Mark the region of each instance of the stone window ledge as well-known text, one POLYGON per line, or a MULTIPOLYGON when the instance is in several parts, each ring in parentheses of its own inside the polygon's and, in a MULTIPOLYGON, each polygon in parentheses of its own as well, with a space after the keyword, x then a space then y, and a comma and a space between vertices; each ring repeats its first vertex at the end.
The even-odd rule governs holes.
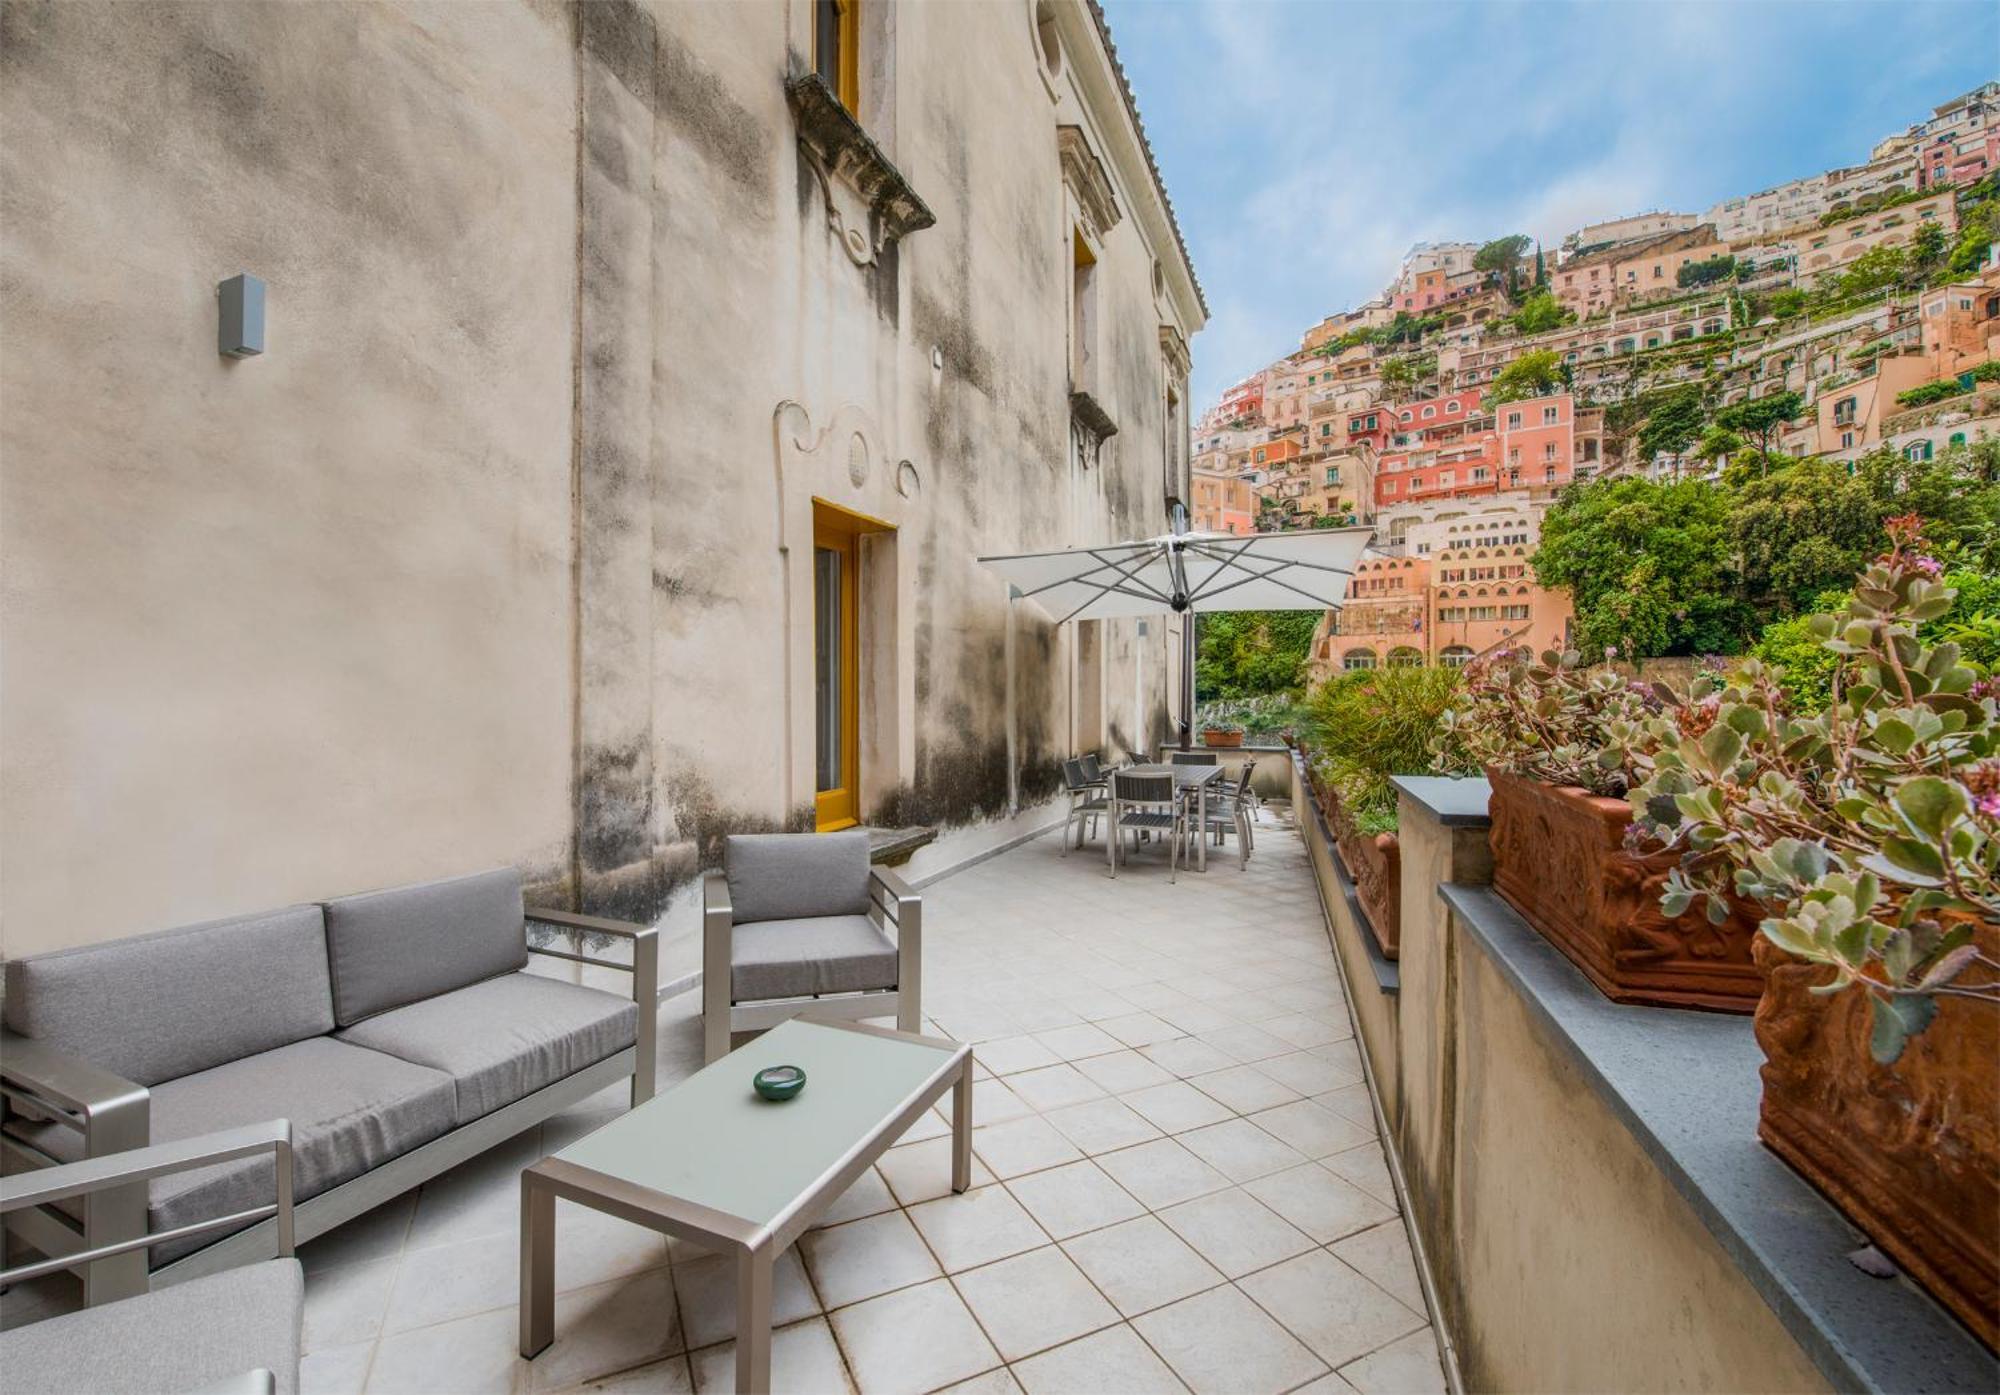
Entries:
POLYGON ((817 73, 793 75, 784 86, 796 126, 801 150, 821 185, 830 224, 848 255, 858 265, 873 265, 880 254, 912 232, 933 226, 936 220, 929 207, 817 73))
POLYGON ((1072 421, 1090 437, 1094 444, 1099 444, 1118 433, 1118 425, 1090 393, 1079 390, 1072 390, 1070 397, 1072 421))
POLYGON ((1966 1331, 1907 1279, 1871 1279, 1845 1258, 1866 1240, 1819 1193, 1756 1140, 1762 1057, 1748 1017, 1613 1004, 1489 887, 1443 883, 1437 890, 1460 927, 1511 983, 1556 1050, 1568 1057, 1836 1389, 1862 1391, 1993 1391, 1996 1363, 1966 1331))

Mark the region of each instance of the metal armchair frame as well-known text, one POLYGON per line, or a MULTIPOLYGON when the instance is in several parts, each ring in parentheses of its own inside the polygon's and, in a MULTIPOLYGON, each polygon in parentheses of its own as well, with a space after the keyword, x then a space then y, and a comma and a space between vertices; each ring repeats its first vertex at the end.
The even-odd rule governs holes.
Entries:
MULTIPOLYGON (((634 1045, 298 1204, 295 1238, 307 1241, 419 1185, 628 1076, 632 1104, 644 1103, 656 1090, 658 1010, 658 941, 653 927, 560 911, 530 909, 523 922, 549 925, 580 933, 608 935, 632 943, 631 963, 527 942, 528 953, 629 973, 638 1016, 634 1045)), ((8 1236, 16 1236, 50 1258, 53 1267, 77 1270, 88 1306, 146 1293, 152 1281, 173 1282, 279 1254, 278 1219, 226 1218, 243 1228, 149 1274, 146 1243, 127 1243, 146 1234, 149 1202, 144 1178, 92 1186, 84 1194, 81 1221, 54 1207, 25 1201, 0 1210, 0 1265, 8 1236)), ((147 1148, 150 1143, 150 1090, 41 1042, 0 1033, 0 1117, 22 1110, 80 1133, 83 1160, 67 1164, 13 1137, 0 1137, 0 1166, 25 1177, 147 1148)))
POLYGON ((871 869, 869 918, 896 941, 898 959, 896 988, 851 993, 738 1002, 734 999, 732 966, 733 910, 725 872, 716 869, 705 874, 703 888, 703 1025, 705 1062, 712 1062, 729 1053, 733 1033, 764 1030, 809 1010, 817 1016, 848 1020, 895 1015, 898 1031, 919 1032, 922 934, 922 898, 902 877, 883 866, 871 869))

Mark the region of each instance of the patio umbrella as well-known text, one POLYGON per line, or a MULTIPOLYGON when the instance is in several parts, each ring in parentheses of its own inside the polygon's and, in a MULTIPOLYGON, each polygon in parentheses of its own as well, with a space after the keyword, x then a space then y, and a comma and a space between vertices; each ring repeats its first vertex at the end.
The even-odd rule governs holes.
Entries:
MULTIPOLYGON (((1367 527, 1247 535, 1190 532, 1185 507, 1172 504, 1170 531, 1162 536, 1129 542, 978 559, 1007 579, 1021 598, 1032 600, 1058 622, 1213 611, 1338 608, 1344 601, 1354 565, 1374 532, 1367 527)), ((1193 623, 1183 625, 1181 746, 1191 745, 1195 641, 1193 623)))

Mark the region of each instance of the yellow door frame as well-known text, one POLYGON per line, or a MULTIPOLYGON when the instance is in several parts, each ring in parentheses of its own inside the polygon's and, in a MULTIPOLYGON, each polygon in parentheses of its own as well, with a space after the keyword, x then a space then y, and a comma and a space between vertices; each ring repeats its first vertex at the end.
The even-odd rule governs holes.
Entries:
MULTIPOLYGON (((839 652, 836 657, 839 688, 839 730, 840 762, 839 783, 827 790, 818 789, 818 763, 815 759, 815 831, 832 831, 858 825, 860 809, 859 734, 859 644, 858 625, 861 537, 864 533, 894 531, 892 525, 814 497, 813 508, 815 554, 825 549, 839 556, 839 652)), ((819 692, 815 686, 815 729, 817 733, 819 692)), ((815 608, 814 634, 817 643, 817 612, 815 608)))

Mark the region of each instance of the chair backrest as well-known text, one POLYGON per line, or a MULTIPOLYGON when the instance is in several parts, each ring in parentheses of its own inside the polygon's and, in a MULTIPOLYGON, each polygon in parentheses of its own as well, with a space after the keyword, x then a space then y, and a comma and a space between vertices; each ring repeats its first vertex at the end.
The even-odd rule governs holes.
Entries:
POLYGON ((1175 765, 1198 766, 1209 766, 1216 765, 1220 759, 1215 752, 1176 751, 1170 754, 1170 763, 1175 765))
POLYGON ((1252 777, 1256 766, 1256 761, 1252 759, 1245 761, 1241 768, 1236 793, 1239 799, 1245 798, 1250 794, 1252 777))
POLYGON ((1102 780, 1105 774, 1100 755, 1094 751, 1084 755, 1081 759, 1083 773, 1087 779, 1094 782, 1102 780))
POLYGON ((1062 776, 1066 790, 1070 792, 1078 792, 1088 787, 1091 783, 1085 762, 1082 758, 1070 758, 1062 761, 1062 776))
POLYGON ((829 833, 731 835, 725 839, 724 860, 734 923, 866 914, 870 909, 871 843, 866 830, 855 829, 829 833))
POLYGON ((1174 780, 1171 774, 1145 774, 1128 771, 1119 771, 1112 774, 1113 797, 1122 804, 1139 805, 1163 805, 1172 803, 1175 795, 1174 780))

